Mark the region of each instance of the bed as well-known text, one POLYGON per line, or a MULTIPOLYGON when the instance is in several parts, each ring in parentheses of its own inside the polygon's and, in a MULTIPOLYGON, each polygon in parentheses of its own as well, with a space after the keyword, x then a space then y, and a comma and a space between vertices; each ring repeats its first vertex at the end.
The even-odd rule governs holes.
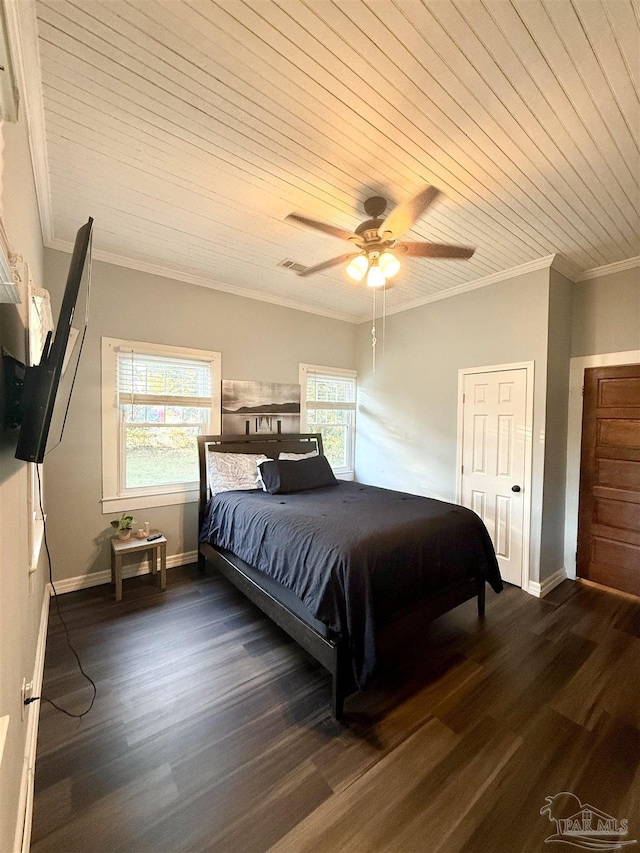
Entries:
POLYGON ((378 644, 385 631, 419 619, 432 620, 476 596, 479 616, 484 616, 486 582, 498 593, 503 588, 490 537, 478 516, 466 508, 426 498, 349 482, 284 494, 270 494, 258 488, 247 491, 229 491, 210 497, 208 459, 209 453, 262 454, 272 460, 282 453, 305 454, 314 451, 322 455, 322 437, 317 434, 273 434, 234 436, 202 436, 198 439, 200 472, 199 559, 203 568, 208 561, 332 674, 332 714, 337 718, 342 717, 344 698, 356 689, 364 688, 375 675, 378 644))

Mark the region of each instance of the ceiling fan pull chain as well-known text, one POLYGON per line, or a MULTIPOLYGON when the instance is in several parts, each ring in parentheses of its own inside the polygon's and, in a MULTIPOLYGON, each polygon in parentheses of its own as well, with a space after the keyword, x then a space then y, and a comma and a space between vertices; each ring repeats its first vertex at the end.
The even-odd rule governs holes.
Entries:
POLYGON ((386 332, 386 290, 387 292, 386 281, 383 290, 383 321, 382 344, 382 349, 383 361, 385 354, 386 332))
POLYGON ((376 326, 375 322, 376 318, 376 289, 372 287, 373 295, 372 330, 372 372, 375 372, 376 368, 376 345, 377 341, 376 334, 376 326))

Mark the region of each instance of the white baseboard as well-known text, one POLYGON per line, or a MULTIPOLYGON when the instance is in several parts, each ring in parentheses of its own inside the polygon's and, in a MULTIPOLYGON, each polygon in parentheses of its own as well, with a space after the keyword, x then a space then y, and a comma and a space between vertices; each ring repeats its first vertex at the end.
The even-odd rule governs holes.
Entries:
POLYGON ((528 587, 528 592, 534 596, 540 598, 544 597, 553 589, 561 583, 567 578, 567 573, 564 566, 539 583, 534 581, 530 581, 528 587))
MULTIPOLYGON (((40 710, 40 702, 34 702, 28 705, 27 714, 27 727, 23 768, 18 810, 18 816, 14 844, 14 853, 29 853, 33 810, 34 783, 38 729, 40 710)), ((32 680, 31 696, 41 696, 45 657, 51 587, 47 582, 44 590, 32 680)))
MULTIPOLYGON (((104 584, 111 582, 111 571, 109 569, 83 575, 62 579, 54 582, 57 594, 61 594, 104 584)), ((196 562, 198 557, 198 551, 191 551, 167 556, 167 569, 196 562)), ((123 566, 123 579, 150 573, 150 564, 148 554, 140 563, 127 566, 123 566)))

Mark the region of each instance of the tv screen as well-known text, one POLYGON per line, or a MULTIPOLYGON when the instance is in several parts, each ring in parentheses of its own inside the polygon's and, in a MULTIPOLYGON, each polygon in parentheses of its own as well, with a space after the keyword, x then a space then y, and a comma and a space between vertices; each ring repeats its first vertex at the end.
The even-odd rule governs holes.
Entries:
MULTIPOLYGON (((56 405, 61 378, 72 355, 71 349, 80 335, 72 325, 82 281, 87 281, 86 303, 88 307, 88 283, 90 276, 90 253, 93 219, 89 218, 88 222, 78 230, 68 274, 67 281, 55 333, 47 336, 39 365, 25 368, 24 385, 22 399, 22 419, 15 457, 24 461, 39 463, 43 461, 55 408, 62 413, 62 431, 73 385, 71 380, 66 401, 62 400, 56 405)), ((86 329, 86 313, 83 323, 86 329)))

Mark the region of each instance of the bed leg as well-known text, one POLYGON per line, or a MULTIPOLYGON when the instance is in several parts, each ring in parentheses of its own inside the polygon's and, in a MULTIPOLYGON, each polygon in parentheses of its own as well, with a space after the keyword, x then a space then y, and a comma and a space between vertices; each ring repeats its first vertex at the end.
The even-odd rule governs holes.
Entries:
POLYGON ((206 559, 204 555, 199 551, 197 560, 199 572, 204 573, 206 566, 206 559))
POLYGON ((484 579, 479 580, 478 599, 477 605, 478 607, 478 614, 479 618, 483 618, 485 615, 485 607, 486 587, 486 583, 484 579))

